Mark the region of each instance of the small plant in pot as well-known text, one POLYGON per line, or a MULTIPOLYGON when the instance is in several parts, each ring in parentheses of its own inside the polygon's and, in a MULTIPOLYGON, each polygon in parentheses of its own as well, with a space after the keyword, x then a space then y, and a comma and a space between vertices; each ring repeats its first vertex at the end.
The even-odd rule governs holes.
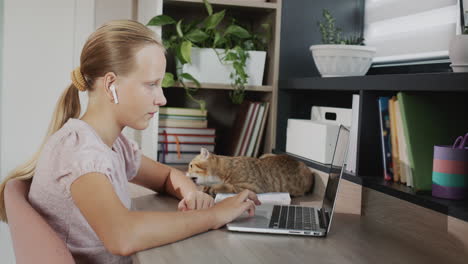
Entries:
POLYGON ((346 38, 343 38, 341 29, 335 26, 335 20, 329 11, 325 9, 323 11, 324 22, 318 22, 319 27, 322 37, 323 45, 314 45, 310 46, 310 50, 314 59, 315 64, 322 77, 360 76, 366 74, 372 63, 372 59, 375 53, 376 49, 364 45, 364 39, 360 36, 350 36, 346 38))
POLYGON ((251 84, 251 78, 248 70, 255 69, 261 71, 260 81, 260 85, 263 78, 263 71, 265 64, 266 55, 265 51, 269 40, 270 29, 268 24, 261 25, 262 34, 255 32, 240 24, 237 20, 232 18, 228 19, 225 15, 225 10, 215 13, 210 3, 204 0, 207 16, 201 20, 194 19, 190 21, 182 19, 177 21, 171 17, 166 15, 156 16, 149 21, 148 26, 163 26, 163 43, 167 50, 175 57, 176 67, 175 75, 171 73, 166 73, 163 83, 163 87, 169 87, 174 86, 175 82, 179 82, 185 89, 187 96, 196 102, 204 109, 205 101, 196 99, 193 96, 200 86, 200 82, 219 83, 230 83, 234 89, 229 93, 232 103, 239 104, 243 102, 245 95, 245 86, 251 84), (186 85, 186 81, 193 82, 197 88, 190 88, 186 85), (259 57, 259 61, 253 60, 259 57))
POLYGON ((449 56, 451 63, 450 65, 454 73, 455 72, 468 72, 468 27, 465 20, 465 15, 468 14, 464 9, 463 5, 463 1, 459 1, 460 13, 460 34, 454 35, 450 43, 449 52, 449 56))

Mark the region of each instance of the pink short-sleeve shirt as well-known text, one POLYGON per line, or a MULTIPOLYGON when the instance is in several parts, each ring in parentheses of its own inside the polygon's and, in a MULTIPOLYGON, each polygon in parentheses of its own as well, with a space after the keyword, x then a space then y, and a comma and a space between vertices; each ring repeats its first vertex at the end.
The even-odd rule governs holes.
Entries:
POLYGON ((32 205, 45 219, 66 243, 77 263, 131 263, 130 257, 116 256, 107 251, 103 244, 74 203, 70 191, 71 184, 82 175, 93 172, 104 174, 112 184, 116 193, 126 208, 131 209, 131 200, 127 190, 127 182, 136 176, 141 162, 141 153, 136 143, 128 139, 122 134, 118 137, 111 148, 105 144, 92 127, 82 120, 76 119, 69 119, 61 128, 48 139, 40 155, 29 193, 29 200, 32 205))

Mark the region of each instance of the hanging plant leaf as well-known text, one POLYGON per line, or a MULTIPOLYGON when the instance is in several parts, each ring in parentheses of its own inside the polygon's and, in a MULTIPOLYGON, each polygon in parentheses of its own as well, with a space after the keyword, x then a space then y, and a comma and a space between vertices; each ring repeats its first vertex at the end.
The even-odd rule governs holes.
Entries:
POLYGON ((224 10, 209 16, 209 17, 206 18, 205 22, 205 26, 207 30, 211 30, 215 28, 221 22, 225 15, 225 10, 224 10))
POLYGON ((208 15, 210 15, 211 16, 213 12, 212 5, 206 0, 203 1, 206 9, 208 13, 208 15))
POLYGON ((216 45, 220 42, 221 36, 219 32, 215 32, 214 40, 213 42, 213 46, 211 47, 216 48, 216 45))
POLYGON ((231 51, 232 52, 228 52, 225 57, 224 60, 227 61, 234 61, 238 60, 238 58, 237 54, 231 51))
POLYGON ((179 20, 176 26, 176 30, 178 35, 179 35, 180 38, 183 38, 184 35, 183 34, 181 27, 182 20, 179 20))
POLYGON ((191 53, 192 43, 189 41, 183 41, 181 45, 180 46, 180 52, 181 56, 186 63, 191 63, 191 53))
POLYGON ((225 34, 225 36, 233 34, 231 35, 233 35, 242 39, 247 38, 251 37, 250 36, 249 32, 245 29, 237 25, 231 25, 226 29, 225 34))
POLYGON ((162 83, 162 87, 165 88, 174 86, 175 83, 174 76, 172 73, 168 73, 166 72, 163 79, 162 83))
POLYGON ((187 73, 184 73, 180 74, 180 77, 184 79, 186 79, 195 83, 197 87, 198 88, 202 87, 201 86, 198 80, 191 75, 192 74, 187 73))
POLYGON ((147 26, 161 26, 170 24, 174 24, 175 22, 175 20, 170 17, 166 15, 160 15, 155 17, 154 17, 148 22, 147 26))
POLYGON ((186 64, 187 62, 185 58, 183 57, 181 49, 182 44, 178 44, 174 47, 175 53, 175 55, 177 59, 178 59, 181 64, 186 64))
POLYGON ((195 43, 200 43, 206 40, 209 36, 209 35, 204 32, 203 31, 199 29, 196 29, 192 31, 185 35, 187 39, 195 43))

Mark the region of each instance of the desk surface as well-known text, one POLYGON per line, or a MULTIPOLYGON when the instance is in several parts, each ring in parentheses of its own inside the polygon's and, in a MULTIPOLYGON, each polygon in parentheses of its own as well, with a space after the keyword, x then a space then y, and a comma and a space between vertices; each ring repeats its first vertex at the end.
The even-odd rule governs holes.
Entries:
MULTIPOLYGON (((151 263, 276 263, 286 263, 291 264, 309 261, 321 263, 465 263, 468 256, 461 243, 449 235, 433 237, 429 234, 424 235, 424 239, 416 239, 412 236, 406 236, 374 220, 362 216, 342 214, 335 214, 332 224, 331 231, 326 238, 229 232, 224 228, 203 233, 184 240, 163 246, 139 252, 134 256, 140 264, 151 263)), ((148 195, 133 199, 133 209, 140 210, 175 211, 177 207, 177 200, 168 196, 148 195)))

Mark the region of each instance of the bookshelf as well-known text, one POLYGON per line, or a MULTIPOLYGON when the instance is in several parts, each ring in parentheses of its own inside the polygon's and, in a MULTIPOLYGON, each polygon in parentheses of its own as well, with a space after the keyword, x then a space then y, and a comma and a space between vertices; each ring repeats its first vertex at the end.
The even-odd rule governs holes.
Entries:
MULTIPOLYGON (((211 0, 210 3, 214 6, 224 8, 236 8, 245 10, 248 9, 257 9, 265 11, 277 10, 278 3, 273 1, 265 2, 257 1, 233 0, 235 1, 227 0, 211 0)), ((201 4, 203 4, 203 0, 164 0, 164 5, 168 7, 185 7, 189 6, 196 7, 200 7, 201 4)))
MULTIPOLYGON (((379 113, 377 99, 382 96, 392 96, 402 91, 416 95, 441 95, 456 99, 468 98, 468 73, 452 73, 448 63, 427 65, 372 68, 366 76, 321 78, 315 66, 308 46, 322 42, 318 29, 310 28, 311 23, 320 19, 322 8, 327 8, 334 14, 338 24, 344 25, 343 32, 361 32, 363 24, 363 0, 351 1, 340 0, 333 3, 326 1, 313 1, 283 2, 280 77, 279 82, 276 139, 274 153, 285 155, 287 120, 291 118, 309 119, 312 106, 323 106, 351 108, 353 94, 360 94, 356 175, 344 174, 344 179, 367 188, 434 211, 468 222, 468 201, 458 201, 439 199, 431 196, 430 192, 416 192, 405 185, 383 181, 383 166, 380 133, 379 113), (300 41, 294 41, 296 36, 301 36, 300 41)), ((322 164, 292 155, 313 168, 327 172, 330 168, 322 164)), ((468 103, 460 114, 468 119, 468 103)), ((453 143, 451 137, 446 144, 453 143)))
MULTIPOLYGON (((268 22, 271 26, 271 40, 268 47, 263 82, 262 86, 246 86, 246 100, 270 102, 270 106, 266 125, 263 136, 263 143, 260 149, 260 154, 270 152, 274 148, 276 128, 276 100, 278 88, 278 79, 280 35, 281 0, 255 1, 238 0, 234 1, 222 0, 209 0, 213 7, 213 13, 226 9, 226 16, 232 16, 241 23, 256 28, 263 23, 268 22)), ((195 93, 194 98, 205 100, 208 113, 208 127, 215 128, 217 132, 215 153, 222 155, 228 154, 233 127, 237 112, 240 106, 232 103, 229 98, 229 93, 233 88, 228 84, 201 83, 201 88, 195 93)), ((177 20, 182 19, 194 19, 206 17, 206 12, 203 0, 163 0, 162 5, 162 13, 170 16, 177 20)), ((174 87, 166 88, 164 92, 168 102, 167 106, 174 107, 199 107, 196 103, 186 98, 184 89, 177 83, 174 87)), ((188 87, 195 88, 193 83, 187 82, 188 87)), ((168 71, 173 67, 168 59, 168 71)))
MULTIPOLYGON (((200 89, 205 89, 226 90, 233 90, 233 86, 224 84, 208 83, 202 83, 200 89)), ((261 86, 247 86, 245 87, 246 91, 268 92, 273 92, 273 86, 271 85, 265 85, 261 86)), ((186 86, 190 88, 197 88, 197 86, 192 82, 186 82, 186 86)), ((183 88, 183 87, 180 83, 176 83, 174 87, 172 88, 183 88)))
MULTIPOLYGON (((431 196, 430 192, 416 193, 413 189, 401 184, 383 180, 383 177, 367 176, 358 176, 344 171, 343 175, 343 179, 354 183, 383 193, 435 211, 444 214, 466 221, 468 221, 468 203, 465 201, 455 201, 437 198, 431 196)), ((305 163, 309 167, 328 173, 329 173, 331 169, 329 165, 322 164, 305 158, 301 157, 279 150, 274 150, 273 153, 278 154, 285 154, 305 163)))

